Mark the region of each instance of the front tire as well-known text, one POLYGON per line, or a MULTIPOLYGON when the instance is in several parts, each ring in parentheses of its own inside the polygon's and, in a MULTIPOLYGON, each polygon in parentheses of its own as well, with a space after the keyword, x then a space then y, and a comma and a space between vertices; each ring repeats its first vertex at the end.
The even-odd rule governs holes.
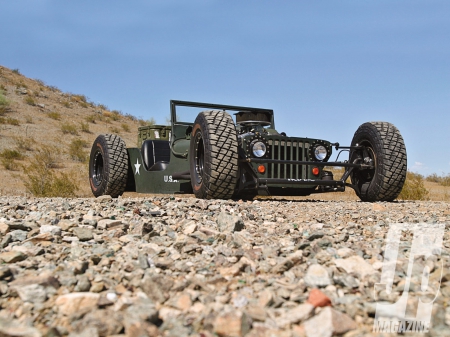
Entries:
POLYGON ((355 133, 351 145, 354 146, 364 146, 365 150, 352 150, 350 154, 350 161, 369 162, 373 162, 374 169, 354 169, 351 174, 351 180, 353 185, 355 185, 355 192, 362 201, 372 202, 381 201, 394 201, 400 193, 405 182, 407 169, 407 156, 404 141, 399 131, 393 124, 385 122, 369 122, 361 125, 355 133))
POLYGON ((97 137, 93 144, 91 151, 89 165, 89 177, 91 189, 95 197, 105 195, 109 195, 115 198, 123 194, 126 188, 127 183, 128 163, 128 155, 125 143, 119 136, 110 134, 104 134, 97 137))
POLYGON ((231 198, 236 188, 238 172, 238 145, 236 128, 230 115, 224 111, 216 110, 202 111, 196 118, 192 131, 189 154, 191 182, 194 194, 197 198, 206 199, 227 199, 231 198))

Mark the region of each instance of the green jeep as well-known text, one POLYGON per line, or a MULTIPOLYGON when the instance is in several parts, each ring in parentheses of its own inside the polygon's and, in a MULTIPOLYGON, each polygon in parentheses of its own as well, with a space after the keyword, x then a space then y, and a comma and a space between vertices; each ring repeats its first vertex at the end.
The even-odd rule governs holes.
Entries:
POLYGON ((402 136, 395 126, 386 122, 370 122, 362 124, 355 133, 350 146, 344 146, 324 140, 301 137, 291 137, 276 131, 273 110, 247 107, 180 101, 171 101, 171 126, 156 125, 139 127, 138 147, 127 148, 124 142, 118 135, 106 134, 99 135, 92 146, 89 165, 89 181, 94 196, 109 195, 117 197, 128 191, 142 193, 193 193, 197 198, 208 199, 248 199, 259 195, 300 196, 328 192, 343 192, 347 186, 354 189, 361 201, 393 201, 401 191, 406 177, 407 165, 406 150, 402 136), (328 161, 334 148, 338 152, 348 152, 348 160, 328 161), (335 179, 328 167, 345 167, 340 179, 335 179), (228 112, 234 112, 234 120, 228 112), (198 109, 193 116, 192 111, 198 109))

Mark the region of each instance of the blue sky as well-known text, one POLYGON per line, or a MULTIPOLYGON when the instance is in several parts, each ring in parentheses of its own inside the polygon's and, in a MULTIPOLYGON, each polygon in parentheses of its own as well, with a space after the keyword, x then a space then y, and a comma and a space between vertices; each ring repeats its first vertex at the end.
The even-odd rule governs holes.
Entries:
POLYGON ((164 123, 169 113, 169 100, 173 99, 260 107, 274 109, 277 129, 290 135, 313 137, 348 144, 359 125, 367 121, 382 120, 395 124, 401 131, 407 147, 409 169, 424 174, 450 172, 450 153, 448 146, 450 139, 450 1, 381 0, 275 1, 262 0, 232 1, 205 0, 113 1, 0 0, 0 64, 59 88, 63 91, 86 95, 94 102, 146 119, 154 117, 157 122, 164 123))

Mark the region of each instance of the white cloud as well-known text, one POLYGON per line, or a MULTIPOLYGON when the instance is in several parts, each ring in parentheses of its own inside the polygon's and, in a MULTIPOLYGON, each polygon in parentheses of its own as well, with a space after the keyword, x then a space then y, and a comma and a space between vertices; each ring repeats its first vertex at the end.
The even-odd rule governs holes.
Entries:
POLYGON ((416 161, 415 163, 414 161, 414 165, 409 168, 411 170, 409 171, 419 172, 428 170, 428 168, 424 163, 416 161))

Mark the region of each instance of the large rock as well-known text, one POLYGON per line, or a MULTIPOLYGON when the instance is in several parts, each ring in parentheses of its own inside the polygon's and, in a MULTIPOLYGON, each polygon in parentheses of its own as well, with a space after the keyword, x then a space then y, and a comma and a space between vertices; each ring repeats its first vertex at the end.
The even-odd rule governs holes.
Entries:
POLYGON ((244 223, 241 218, 240 216, 234 215, 229 214, 225 212, 221 212, 218 217, 217 220, 217 224, 221 232, 230 232, 241 231, 244 227, 244 223))
POLYGON ((25 260, 27 257, 28 256, 19 251, 9 251, 11 252, 6 252, 0 253, 0 262, 9 263, 13 263, 25 260))
POLYGON ((214 324, 214 333, 220 336, 227 337, 243 337, 249 332, 250 328, 250 323, 248 318, 246 314, 238 310, 233 312, 223 313, 216 317, 214 324))
POLYGON ((59 311, 64 315, 68 316, 76 313, 85 312, 95 309, 97 307, 97 303, 101 295, 97 293, 85 292, 79 292, 77 293, 72 293, 61 295, 56 299, 55 304, 59 311))
POLYGON ((336 310, 330 307, 326 307, 322 309, 320 313, 308 320, 304 324, 305 331, 307 337, 329 337, 337 335, 341 335, 349 331, 357 328, 356 322, 347 315, 336 310))
POLYGON ((327 270, 322 266, 318 264, 313 264, 308 267, 306 274, 304 278, 305 284, 310 287, 324 287, 331 284, 331 281, 327 270))
POLYGON ((335 262, 337 268, 342 270, 348 273, 352 273, 357 275, 361 280, 365 278, 366 275, 370 275, 376 272, 372 265, 367 262, 359 255, 355 255, 344 259, 336 259, 335 262))

